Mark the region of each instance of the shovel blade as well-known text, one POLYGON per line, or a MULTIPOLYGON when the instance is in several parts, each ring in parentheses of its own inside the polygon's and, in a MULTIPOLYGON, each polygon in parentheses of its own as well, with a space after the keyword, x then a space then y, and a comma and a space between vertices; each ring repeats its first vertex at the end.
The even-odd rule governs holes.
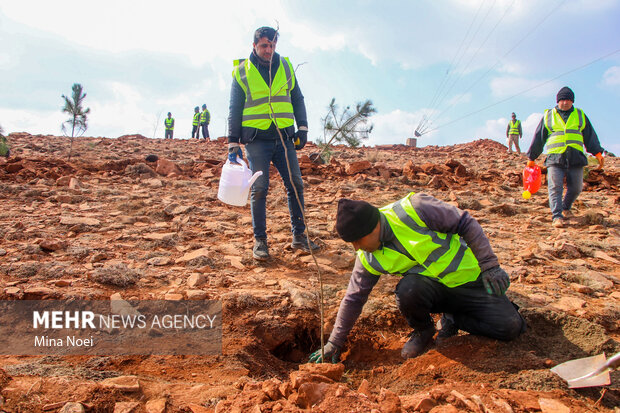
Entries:
POLYGON ((567 381, 569 388, 576 388, 602 386, 610 384, 610 378, 608 370, 595 376, 587 377, 583 377, 605 365, 606 361, 605 353, 600 355, 578 359, 567 361, 552 368, 551 371, 567 381))

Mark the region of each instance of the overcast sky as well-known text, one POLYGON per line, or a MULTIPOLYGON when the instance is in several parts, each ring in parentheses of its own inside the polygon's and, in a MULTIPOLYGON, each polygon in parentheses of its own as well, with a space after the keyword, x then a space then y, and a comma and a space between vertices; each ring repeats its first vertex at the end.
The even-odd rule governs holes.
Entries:
POLYGON ((172 1, 30 1, 0 0, 0 124, 6 132, 24 131, 34 133, 61 135, 63 94, 70 95, 72 83, 81 83, 87 94, 85 105, 91 109, 87 136, 116 137, 137 132, 148 137, 163 138, 163 119, 169 110, 176 119, 175 138, 190 138, 193 108, 206 102, 212 117, 211 136, 225 136, 233 59, 249 56, 254 29, 261 26, 279 26, 280 36, 276 51, 291 58, 306 102, 310 125, 310 140, 322 136, 321 120, 332 97, 343 106, 370 98, 379 112, 371 119, 375 126, 367 145, 404 143, 425 115, 432 116, 428 133, 419 138, 418 146, 454 144, 488 137, 504 143, 506 125, 513 110, 523 122, 522 150, 527 148, 544 109, 555 106, 555 93, 566 84, 575 91, 576 105, 587 113, 604 147, 619 155, 620 145, 616 126, 620 88, 620 0, 442 0, 394 1, 172 1))

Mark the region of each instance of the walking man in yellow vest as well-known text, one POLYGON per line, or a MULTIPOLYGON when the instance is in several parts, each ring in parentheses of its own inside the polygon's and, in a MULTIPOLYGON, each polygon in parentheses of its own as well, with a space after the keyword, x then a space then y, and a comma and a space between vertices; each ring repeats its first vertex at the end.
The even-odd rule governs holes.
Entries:
MULTIPOLYGON (((457 334, 459 330, 500 340, 512 340, 526 330, 526 324, 514 304, 504 295, 510 284, 509 275, 501 268, 488 240, 478 222, 466 212, 426 194, 411 193, 402 199, 379 209, 365 201, 339 199, 335 228, 343 240, 352 244, 357 253, 356 260, 346 293, 342 300, 333 329, 324 350, 325 361, 338 362, 341 350, 369 295, 382 274, 402 276, 395 290, 397 307, 413 330, 400 355, 405 359, 417 357, 432 343, 436 330, 430 313, 444 313, 439 322, 438 340, 444 340, 457 334)), ((311 354, 310 362, 322 362, 321 351, 311 354)))
POLYGON ((520 154, 519 140, 522 136, 521 121, 516 119, 516 114, 513 112, 511 116, 511 120, 508 125, 506 132, 507 139, 508 153, 512 153, 512 146, 514 143, 516 153, 520 154))
POLYGON ((277 31, 270 27, 261 27, 254 32, 253 49, 248 59, 240 59, 234 62, 230 104, 228 145, 230 162, 237 162, 237 158, 244 159, 240 145, 245 145, 245 150, 252 172, 262 171, 262 175, 254 183, 251 190, 251 208, 254 237, 253 257, 258 260, 269 260, 266 226, 266 201, 269 185, 269 170, 271 162, 276 167, 286 187, 293 239, 290 247, 307 251, 320 248, 312 241, 308 242, 304 234, 306 228, 302 212, 304 207, 303 184, 296 151, 303 148, 307 141, 308 125, 304 98, 290 61, 275 52, 278 36, 277 31), (295 120, 297 124, 297 132, 294 125, 295 120))
POLYGON ((165 127, 165 139, 173 139, 174 123, 174 118, 171 117, 171 112, 168 112, 167 117, 164 121, 165 127))
POLYGON ((200 123, 200 113, 198 105, 194 108, 194 112, 192 124, 192 139, 197 138, 195 139, 199 139, 199 135, 200 131, 199 129, 200 123))
POLYGON ((202 132, 203 137, 206 141, 209 137, 208 126, 210 122, 210 113, 207 109, 207 108, 206 104, 202 104, 202 111, 200 115, 200 124, 202 132))
POLYGON ((582 110, 573 106, 575 98, 574 93, 569 87, 563 87, 557 94, 556 98, 557 104, 556 108, 546 110, 534 134, 533 140, 527 153, 529 160, 527 166, 534 166, 536 158, 546 149, 547 157, 545 161, 547 172, 549 203, 552 215, 552 227, 561 228, 565 226, 565 218, 570 218, 573 214, 570 209, 583 188, 583 167, 589 164, 583 149, 595 156, 599 163, 599 170, 604 164, 603 151, 597 135, 588 118, 582 110), (566 192, 563 198, 564 179, 566 182, 566 192))

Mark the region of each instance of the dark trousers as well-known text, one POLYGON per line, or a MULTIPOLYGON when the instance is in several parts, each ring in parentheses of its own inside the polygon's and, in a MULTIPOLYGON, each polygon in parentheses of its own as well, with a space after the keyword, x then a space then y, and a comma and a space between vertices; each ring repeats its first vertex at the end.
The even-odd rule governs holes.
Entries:
POLYGON ((200 133, 199 129, 199 125, 193 125, 192 132, 192 138, 200 139, 199 138, 199 133, 200 133))
POLYGON ((165 139, 173 139, 173 130, 166 130, 165 133, 165 139))
POLYGON ((433 323, 430 313, 449 313, 453 315, 458 328, 473 334, 501 340, 512 340, 526 330, 526 323, 513 304, 505 295, 499 296, 491 295, 487 293, 480 279, 454 288, 450 288, 428 277, 417 275, 408 275, 403 277, 396 287, 395 291, 397 305, 411 327, 419 330, 431 327, 433 323))
POLYGON ((202 123, 204 124, 201 124, 202 134, 204 139, 207 140, 205 139, 209 138, 208 125, 206 123, 202 123))

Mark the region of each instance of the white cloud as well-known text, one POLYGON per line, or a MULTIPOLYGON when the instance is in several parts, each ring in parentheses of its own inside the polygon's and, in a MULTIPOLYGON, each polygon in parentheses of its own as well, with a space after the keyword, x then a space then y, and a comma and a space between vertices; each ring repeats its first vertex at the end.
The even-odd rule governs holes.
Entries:
POLYGON ((66 120, 66 116, 62 114, 60 110, 56 111, 24 110, 20 110, 0 107, 0 114, 1 124, 6 134, 14 132, 28 132, 32 134, 43 134, 47 135, 52 134, 61 135, 61 124, 66 120))
MULTIPOLYGON (((365 145, 376 145, 405 143, 407 138, 413 138, 415 129, 422 118, 423 112, 419 111, 413 113, 400 110, 395 110, 389 113, 373 115, 370 120, 374 127, 367 141, 363 141, 365 145)), ((424 135, 426 138, 432 136, 432 133, 428 135, 424 135)))
POLYGON ((496 77, 491 80, 490 85, 493 96, 499 98, 506 98, 517 95, 521 95, 538 98, 542 97, 555 96, 556 91, 562 86, 556 81, 551 81, 547 83, 544 81, 519 77, 496 77))
MULTIPOLYGON (((505 145, 507 144, 506 139, 506 129, 510 119, 504 117, 500 117, 502 118, 487 120, 484 126, 476 129, 475 134, 477 138, 493 139, 505 145)), ((532 140, 535 131, 542 117, 542 113, 531 113, 525 120, 521 119, 522 125, 522 137, 520 141, 520 148, 522 152, 527 151, 532 140)))
POLYGON ((620 66, 614 66, 607 69, 603 75, 603 84, 609 86, 616 86, 620 85, 620 66))

